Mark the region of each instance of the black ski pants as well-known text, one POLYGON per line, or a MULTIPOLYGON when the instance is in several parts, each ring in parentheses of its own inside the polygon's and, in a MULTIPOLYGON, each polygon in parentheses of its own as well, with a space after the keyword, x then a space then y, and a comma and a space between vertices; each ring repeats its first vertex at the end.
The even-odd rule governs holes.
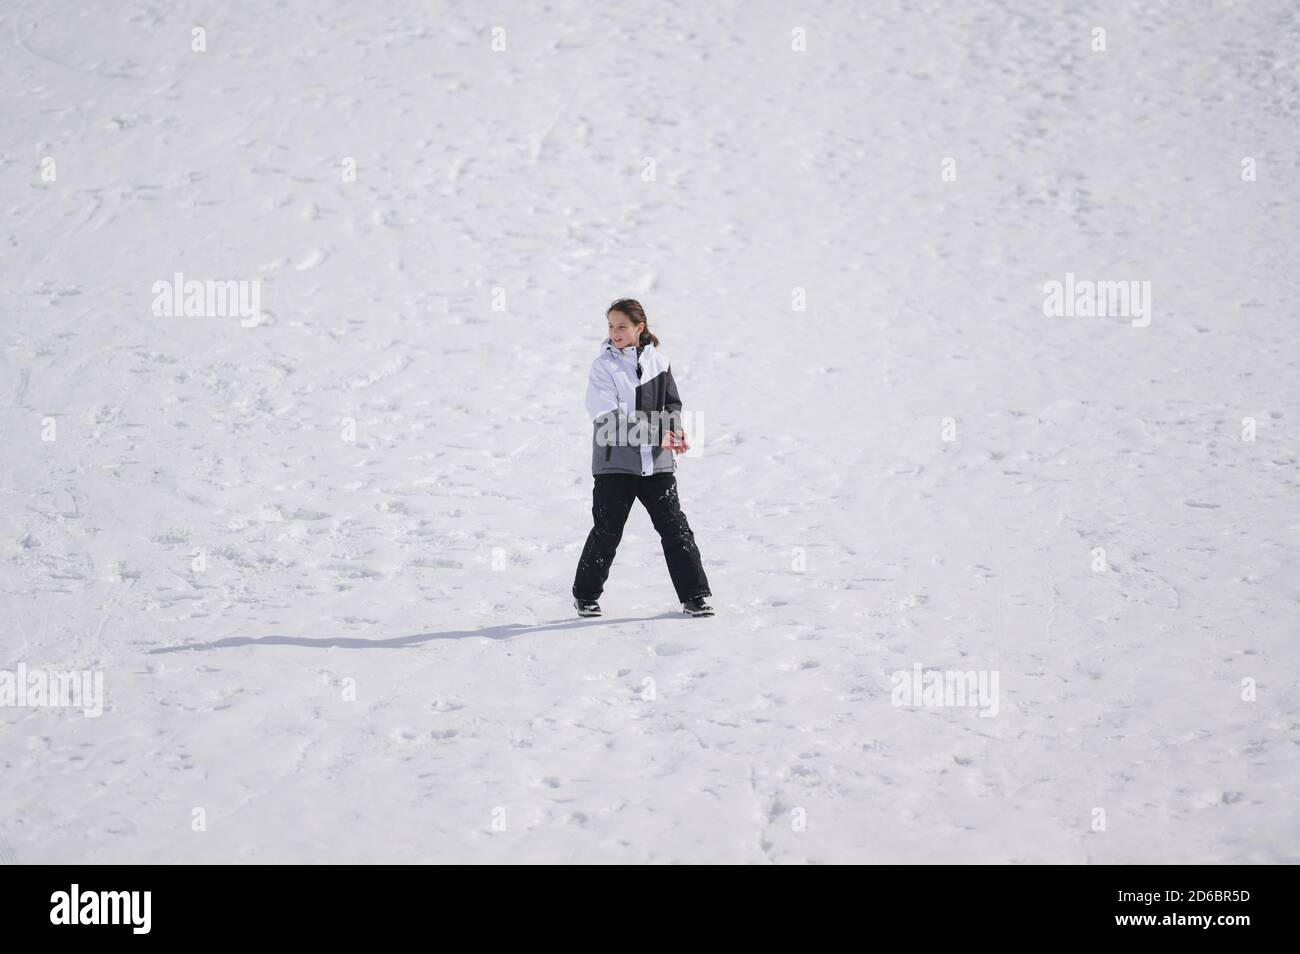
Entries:
POLYGON ((675 474, 662 473, 649 476, 630 474, 603 474, 594 476, 592 516, 594 525, 588 536, 576 571, 572 594, 579 599, 596 601, 602 593, 633 502, 639 499, 648 512, 654 527, 659 534, 670 577, 679 600, 683 602, 697 596, 712 596, 693 533, 680 507, 675 474))

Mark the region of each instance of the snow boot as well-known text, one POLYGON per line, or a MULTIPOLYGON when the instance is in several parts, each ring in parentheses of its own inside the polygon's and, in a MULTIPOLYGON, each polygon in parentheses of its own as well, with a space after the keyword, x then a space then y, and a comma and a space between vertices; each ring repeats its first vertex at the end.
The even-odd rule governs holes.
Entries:
POLYGON ((682 609, 685 614, 692 616, 710 616, 714 615, 714 610, 707 602, 705 597, 695 597, 682 603, 682 609))
POLYGON ((574 606, 580 617, 597 617, 603 615, 598 602, 594 601, 582 600, 574 597, 574 606))

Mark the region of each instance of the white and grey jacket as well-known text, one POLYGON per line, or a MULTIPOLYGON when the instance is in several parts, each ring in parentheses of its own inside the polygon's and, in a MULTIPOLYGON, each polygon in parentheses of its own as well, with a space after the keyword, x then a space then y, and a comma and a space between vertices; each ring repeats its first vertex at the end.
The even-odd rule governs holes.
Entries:
POLYGON ((660 446, 666 429, 681 431, 681 401, 666 357, 658 352, 652 342, 619 350, 607 337, 591 366, 585 406, 593 423, 592 456, 592 475, 628 473, 645 476, 676 471, 675 453, 660 446))

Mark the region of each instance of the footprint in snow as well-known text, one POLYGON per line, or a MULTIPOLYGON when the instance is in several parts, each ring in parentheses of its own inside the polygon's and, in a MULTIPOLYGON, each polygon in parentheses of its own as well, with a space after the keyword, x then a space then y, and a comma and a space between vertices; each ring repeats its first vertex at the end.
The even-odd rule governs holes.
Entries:
POLYGON ((655 654, 661 656, 673 656, 692 651, 695 647, 688 646, 680 643, 671 642, 662 643, 654 647, 655 654))

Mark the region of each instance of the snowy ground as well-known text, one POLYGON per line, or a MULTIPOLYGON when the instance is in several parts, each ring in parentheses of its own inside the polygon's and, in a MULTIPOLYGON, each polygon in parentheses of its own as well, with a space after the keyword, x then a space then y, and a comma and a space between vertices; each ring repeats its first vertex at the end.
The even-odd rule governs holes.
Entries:
POLYGON ((429 3, 11 3, 0 8, 0 439, 0 667, 102 672, 104 714, 29 706, 0 708, 0 848, 20 862, 1300 862, 1297 306, 1300 296, 1300 8, 1288 0, 1205 3, 552 3, 542 10, 429 3), (677 475, 713 588, 716 618, 681 619, 649 518, 635 508, 596 622, 572 619, 568 590, 590 518, 589 426, 581 402, 610 299, 640 297, 700 430, 677 475), (262 321, 154 315, 152 284, 175 275, 261 282, 262 321), (1152 318, 1045 316, 1043 284, 1077 278, 1152 282, 1152 318), (891 674, 913 668, 997 673, 998 709, 893 705, 891 674))

